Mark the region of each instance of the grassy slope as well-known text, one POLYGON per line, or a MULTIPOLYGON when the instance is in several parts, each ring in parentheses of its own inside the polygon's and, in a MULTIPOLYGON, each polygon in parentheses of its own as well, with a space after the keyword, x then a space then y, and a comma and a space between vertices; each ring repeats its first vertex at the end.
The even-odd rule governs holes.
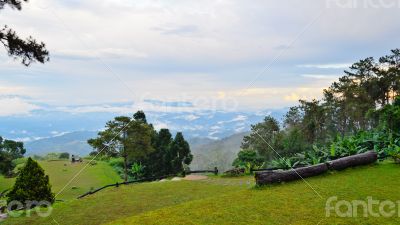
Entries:
POLYGON ((82 224, 86 225, 106 223, 121 218, 167 207, 177 205, 195 200, 210 198, 229 193, 233 193, 251 187, 252 183, 247 184, 243 179, 252 180, 252 178, 248 177, 239 179, 226 179, 221 184, 220 178, 203 181, 177 181, 155 182, 140 184, 134 184, 117 188, 111 188, 104 190, 86 198, 65 203, 59 203, 54 206, 54 210, 51 217, 45 218, 34 217, 28 218, 13 218, 5 221, 5 224, 55 224, 54 220, 63 225, 71 224, 82 224))
MULTIPOLYGON (((87 192, 92 188, 97 188, 109 184, 114 183, 122 181, 121 180, 117 173, 105 162, 97 162, 97 165, 88 165, 79 175, 75 180, 71 182, 69 186, 56 198, 59 199, 64 199, 66 200, 75 198, 80 195, 87 192), (77 189, 72 189, 72 187, 77 187, 77 189)), ((45 161, 39 162, 50 178, 50 183, 52 184, 52 188, 53 192, 57 193, 88 163, 76 163, 72 164, 67 161, 53 161, 49 162, 45 161), (64 166, 65 163, 68 166, 64 166)))
MULTIPOLYGON (((97 165, 88 165, 86 169, 69 185, 65 189, 61 194, 57 196, 57 199, 67 200, 72 199, 90 190, 91 187, 96 188, 107 184, 114 183, 121 180, 111 167, 107 163, 101 162, 97 162, 97 165), (77 189, 71 189, 74 185, 77 189)), ((54 193, 58 193, 74 176, 76 174, 87 164, 85 163, 78 163, 72 164, 68 161, 39 161, 40 165, 45 169, 45 173, 49 175, 51 185, 54 193)), ((10 187, 14 184, 14 179, 7 179, 0 177, 0 191, 10 187)))
POLYGON ((13 184, 15 181, 15 179, 7 179, 0 175, 0 193, 5 190, 10 188, 13 184))
POLYGON ((340 200, 365 200, 369 195, 376 199, 398 201, 400 194, 400 182, 398 178, 400 174, 400 166, 384 162, 383 164, 363 167, 307 179, 308 183, 323 197, 321 198, 305 183, 301 181, 261 188, 252 188, 252 183, 246 183, 252 177, 247 177, 232 179, 214 178, 207 181, 188 181, 140 184, 108 189, 87 198, 56 205, 52 216, 48 218, 31 217, 7 220, 5 224, 53 224, 54 220, 62 224, 100 224, 104 223, 117 224, 315 224, 398 224, 398 217, 388 218, 376 217, 346 219, 325 217, 325 201, 331 196, 338 196, 340 200))
MULTIPOLYGON (((267 187, 244 190, 218 197, 189 202, 176 206, 153 211, 112 222, 111 224, 250 224, 357 224, 400 224, 397 215, 391 218, 376 217, 361 218, 325 218, 325 202, 331 196, 338 196, 339 200, 366 200, 369 195, 372 199, 398 201, 400 194, 399 184, 400 166, 386 163, 385 164, 353 169, 349 169, 345 171, 307 179, 309 186, 302 181, 267 187), (314 188, 322 197, 321 199, 310 187, 314 188)), ((358 215, 362 215, 360 210, 358 215)))

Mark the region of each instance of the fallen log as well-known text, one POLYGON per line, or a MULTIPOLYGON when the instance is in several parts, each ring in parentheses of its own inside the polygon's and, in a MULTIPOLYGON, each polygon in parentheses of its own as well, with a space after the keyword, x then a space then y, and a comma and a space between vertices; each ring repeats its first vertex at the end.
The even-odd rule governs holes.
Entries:
POLYGON ((322 174, 328 171, 328 166, 324 163, 316 165, 310 166, 284 171, 269 171, 257 172, 255 173, 255 177, 257 185, 261 185, 277 183, 288 181, 291 181, 314 176, 322 174))
POLYGON ((378 157, 377 153, 374 151, 370 151, 356 155, 345 157, 327 162, 329 170, 342 170, 347 168, 352 167, 363 165, 367 165, 376 162, 378 157))

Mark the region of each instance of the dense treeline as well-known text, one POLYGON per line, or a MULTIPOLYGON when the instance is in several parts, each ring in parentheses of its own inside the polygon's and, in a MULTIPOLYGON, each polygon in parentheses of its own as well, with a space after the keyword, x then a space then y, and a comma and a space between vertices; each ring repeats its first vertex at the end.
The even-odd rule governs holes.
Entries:
POLYGON ((118 170, 124 176, 124 180, 151 177, 156 177, 165 175, 178 174, 183 172, 193 159, 188 142, 184 138, 182 133, 178 132, 174 138, 168 129, 162 129, 157 132, 152 125, 147 122, 146 117, 143 111, 139 111, 131 117, 121 116, 111 121, 107 122, 105 130, 98 133, 98 137, 87 141, 96 150, 90 155, 113 157, 109 163, 118 170), (120 161, 118 157, 123 158, 120 161))
MULTIPOLYGON (((351 150, 352 146, 359 149, 352 152, 362 151, 368 148, 387 148, 389 145, 379 144, 373 145, 371 140, 387 137, 385 143, 397 144, 400 131, 400 101, 398 97, 400 93, 400 49, 395 49, 388 55, 381 57, 377 60, 371 57, 359 61, 353 64, 338 81, 334 82, 329 88, 325 89, 321 100, 300 100, 298 105, 290 108, 281 124, 274 118, 267 116, 264 121, 252 126, 252 133, 243 139, 242 148, 247 154, 241 153, 235 162, 236 166, 241 164, 241 156, 245 162, 257 160, 256 161, 270 162, 275 159, 275 163, 283 157, 290 157, 299 153, 303 156, 316 155, 334 158, 338 148, 345 147, 351 150), (249 155, 249 150, 258 153, 250 160, 242 156, 249 155)), ((290 164, 291 159, 287 159, 282 163, 290 164)), ((260 166, 260 162, 254 166, 260 166)))

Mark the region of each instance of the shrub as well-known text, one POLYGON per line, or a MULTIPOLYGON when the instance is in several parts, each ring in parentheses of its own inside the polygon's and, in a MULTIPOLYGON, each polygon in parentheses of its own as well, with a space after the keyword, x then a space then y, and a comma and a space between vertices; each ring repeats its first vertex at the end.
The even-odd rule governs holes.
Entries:
POLYGON ((314 145, 311 150, 303 152, 304 153, 299 153, 296 155, 296 159, 299 161, 298 165, 314 165, 326 162, 329 158, 329 154, 327 149, 325 148, 319 148, 315 145, 314 145))
POLYGON ((59 153, 52 152, 47 154, 43 157, 45 160, 51 161, 54 160, 58 160, 59 158, 59 153))
POLYGON ((262 167, 264 164, 263 159, 258 155, 256 151, 252 150, 244 149, 239 152, 237 157, 232 164, 234 166, 237 168, 244 168, 246 173, 251 173, 249 172, 253 169, 256 169, 262 167))
POLYGON ((145 166, 144 166, 140 163, 136 163, 136 162, 132 165, 131 169, 131 173, 134 180, 138 180, 143 178, 144 176, 144 172, 145 166))
POLYGON ((68 152, 64 152, 59 154, 59 159, 69 159, 70 158, 70 154, 68 152))
POLYGON ((119 167, 123 168, 124 166, 124 162, 123 158, 111 158, 109 161, 109 165, 114 168, 118 168, 119 167))
POLYGON ((27 201, 47 201, 53 204, 54 200, 54 195, 51 191, 51 186, 49 183, 49 176, 45 175, 44 171, 37 162, 28 157, 27 162, 20 172, 12 189, 7 195, 8 198, 7 201, 10 202, 15 200, 24 203, 27 201))
POLYGON ((110 158, 109 162, 108 163, 121 177, 121 179, 124 175, 124 162, 123 158, 110 158))
POLYGON ((290 158, 286 157, 282 157, 271 161, 272 166, 281 169, 290 169, 295 167, 299 165, 300 163, 300 162, 297 158, 293 157, 290 158))
POLYGON ((393 145, 390 145, 385 149, 387 152, 389 156, 391 156, 396 163, 400 163, 400 146, 395 144, 391 144, 393 145))

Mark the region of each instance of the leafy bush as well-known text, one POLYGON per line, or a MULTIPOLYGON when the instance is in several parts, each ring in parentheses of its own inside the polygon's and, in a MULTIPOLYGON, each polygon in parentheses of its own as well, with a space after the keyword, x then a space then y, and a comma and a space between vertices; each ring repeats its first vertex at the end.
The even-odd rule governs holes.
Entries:
POLYGON ((136 162, 132 165, 131 169, 131 173, 134 180, 138 180, 143 178, 144 176, 144 172, 145 166, 144 166, 140 163, 136 163, 136 162))
POLYGON ((326 148, 318 148, 318 147, 314 145, 311 150, 300 153, 297 154, 296 157, 301 165, 314 165, 326 162, 329 158, 329 154, 326 148))
POLYGON ((244 168, 246 173, 248 174, 250 173, 252 169, 256 169, 261 168, 264 164, 263 159, 259 156, 258 155, 256 151, 250 150, 244 149, 246 150, 241 150, 238 154, 238 156, 234 161, 232 165, 237 168, 244 168))
POLYGON ((70 158, 70 154, 68 152, 64 152, 59 154, 59 159, 69 159, 70 158))
POLYGON ((109 161, 109 165, 115 168, 116 167, 123 167, 124 162, 123 158, 111 158, 109 161))
POLYGON ((290 157, 292 158, 286 157, 281 157, 283 158, 279 158, 274 160, 273 159, 271 163, 273 167, 281 169, 290 169, 295 167, 299 165, 300 163, 300 161, 295 157, 290 157))
POLYGON ((113 168, 121 177, 122 178, 124 174, 124 162, 123 158, 110 158, 108 163, 109 163, 110 166, 113 167, 113 168))
POLYGON ((43 158, 46 160, 50 161, 55 160, 59 160, 59 155, 60 155, 59 153, 51 152, 52 153, 47 153, 43 158))
POLYGON ((352 155, 359 154, 365 152, 369 150, 367 144, 368 140, 366 139, 367 135, 363 132, 359 134, 354 136, 350 136, 342 138, 338 136, 336 141, 331 144, 330 151, 330 157, 333 158, 339 158, 352 155))
POLYGON ((392 144, 388 146, 385 150, 389 156, 391 156, 396 163, 400 163, 400 146, 396 143, 397 144, 392 144))

